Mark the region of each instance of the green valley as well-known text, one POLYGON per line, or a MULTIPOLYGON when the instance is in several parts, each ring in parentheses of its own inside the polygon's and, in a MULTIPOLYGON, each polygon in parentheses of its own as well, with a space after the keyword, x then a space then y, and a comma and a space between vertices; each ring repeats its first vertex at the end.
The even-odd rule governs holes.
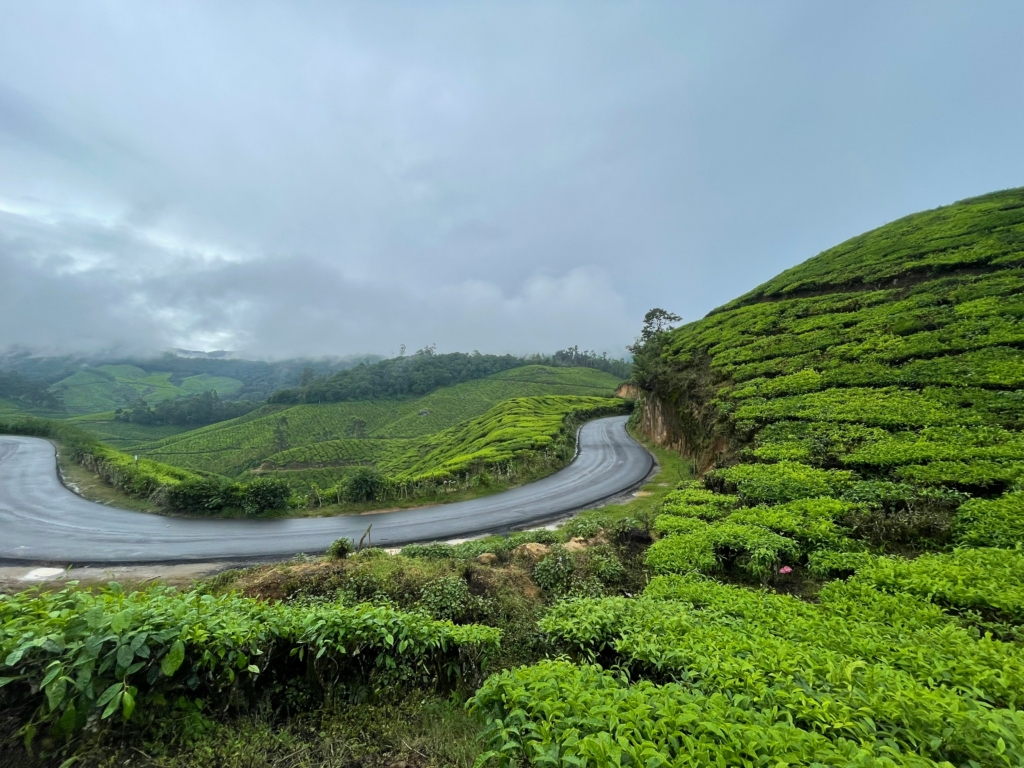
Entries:
MULTIPOLYGON (((52 755, 107 765, 160 745, 152 764, 173 768, 267 764, 298 766, 356 765, 883 766, 938 768, 1024 765, 1024 190, 1015 188, 909 216, 824 252, 698 320, 673 329, 663 310, 652 310, 633 351, 631 432, 658 456, 661 472, 627 501, 581 513, 560 527, 459 542, 410 544, 395 555, 340 539, 324 557, 231 570, 184 593, 151 587, 28 593, 0 598, 0 656, 6 659, 0 698, 24 736, 47 732, 52 755), (106 742, 90 735, 95 722, 109 722, 106 742)), ((110 430, 181 495, 223 490, 225 479, 255 483, 282 479, 306 507, 402 499, 429 492, 540 475, 568 460, 579 421, 623 409, 615 375, 590 368, 519 365, 446 385, 420 360, 416 376, 394 379, 395 364, 311 381, 236 419, 176 434, 110 430), (368 387, 377 399, 356 399, 368 387)))

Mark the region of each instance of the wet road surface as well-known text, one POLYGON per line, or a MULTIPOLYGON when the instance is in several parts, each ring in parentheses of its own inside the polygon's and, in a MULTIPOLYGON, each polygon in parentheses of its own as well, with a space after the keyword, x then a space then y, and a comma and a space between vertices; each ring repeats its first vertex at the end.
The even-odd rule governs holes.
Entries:
POLYGON ((170 517, 124 510, 88 501, 67 490, 57 477, 54 448, 48 441, 32 437, 0 436, 0 559, 42 563, 164 563, 289 556, 299 552, 320 553, 342 535, 358 541, 372 523, 370 538, 374 546, 391 547, 412 542, 442 540, 510 530, 556 519, 634 487, 650 473, 654 458, 625 431, 626 417, 613 417, 588 422, 580 431, 578 455, 569 466, 543 480, 483 498, 414 509, 335 517, 232 520, 170 517))

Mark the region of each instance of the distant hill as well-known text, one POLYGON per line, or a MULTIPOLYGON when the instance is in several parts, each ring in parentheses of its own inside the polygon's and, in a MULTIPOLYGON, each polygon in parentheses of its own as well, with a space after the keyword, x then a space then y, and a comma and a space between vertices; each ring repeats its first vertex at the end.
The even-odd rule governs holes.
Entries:
POLYGON ((296 359, 272 362, 247 360, 191 353, 186 356, 169 353, 153 358, 133 358, 41 357, 22 352, 0 355, 0 374, 15 375, 44 384, 60 402, 48 406, 49 412, 62 406, 72 415, 100 413, 130 406, 142 397, 151 405, 164 400, 215 390, 223 399, 264 401, 276 390, 297 385, 367 361, 374 362, 382 358, 373 355, 317 360, 296 359))
POLYGON ((515 368, 530 365, 585 367, 605 372, 625 380, 630 374, 629 363, 572 347, 549 356, 535 355, 528 357, 474 353, 436 354, 430 347, 413 354, 360 365, 340 371, 328 377, 318 378, 299 388, 280 391, 271 396, 268 402, 286 404, 309 403, 325 403, 367 400, 397 399, 422 396, 437 389, 481 378, 515 368))
POLYGON ((594 369, 530 365, 513 368, 487 377, 439 389, 423 397, 394 400, 370 400, 324 404, 270 405, 240 418, 183 433, 131 448, 155 460, 184 468, 212 472, 233 478, 262 467, 266 471, 279 471, 297 488, 315 481, 322 486, 335 482, 356 466, 376 464, 407 450, 409 440, 431 435, 487 413, 492 407, 513 398, 552 395, 612 396, 620 378, 594 369))

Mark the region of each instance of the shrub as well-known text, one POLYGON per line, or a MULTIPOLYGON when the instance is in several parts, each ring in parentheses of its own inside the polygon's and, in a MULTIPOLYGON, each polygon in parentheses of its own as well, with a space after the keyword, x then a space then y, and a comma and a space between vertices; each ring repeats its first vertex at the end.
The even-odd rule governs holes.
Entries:
POLYGON ((959 508, 954 524, 955 533, 962 544, 973 546, 1003 547, 1012 548, 1024 544, 1024 491, 1012 492, 993 500, 983 500, 979 499, 968 501, 959 508))
POLYGON ((664 536, 695 533, 700 531, 707 527, 707 523, 697 518, 673 514, 663 514, 655 518, 653 527, 656 532, 664 536))
POLYGON ((712 573, 721 570, 725 564, 734 565, 761 579, 768 579, 785 559, 794 563, 801 553, 796 542, 761 527, 725 521, 706 525, 693 533, 669 536, 654 543, 648 551, 647 564, 655 573, 664 574, 695 572, 712 573))
POLYGON ((538 562, 534 567, 533 576, 537 584, 546 591, 554 595, 562 595, 568 593, 574 575, 576 571, 576 563, 572 553, 559 546, 555 546, 551 553, 538 562))
POLYGON ((333 542, 326 551, 326 555, 331 558, 340 560, 346 558, 354 552, 354 546, 350 538, 342 537, 333 542))
POLYGON ((225 709, 257 690, 275 690, 297 677, 307 676, 321 688, 353 689, 366 684, 383 687, 435 681, 443 687, 474 681, 486 656, 496 650, 500 632, 493 627, 455 625, 367 604, 348 608, 335 604, 306 605, 263 602, 233 595, 219 597, 155 587, 126 594, 114 585, 91 593, 73 587, 50 593, 25 592, 0 597, 0 658, 4 659, 0 704, 7 716, 24 724, 27 742, 40 730, 63 739, 87 727, 98 728, 103 721, 151 721, 169 713, 174 702, 200 700, 225 709))
POLYGON ((727 487, 734 487, 744 504, 779 504, 801 499, 832 496, 838 496, 855 481, 856 477, 852 472, 844 470, 824 470, 789 461, 782 461, 775 464, 743 464, 710 473, 709 481, 723 484, 727 487))
POLYGON ((375 500, 383 485, 383 479, 378 471, 369 467, 359 467, 345 479, 344 494, 346 501, 358 503, 375 500))
POLYGON ((167 506, 178 511, 191 512, 203 511, 210 512, 218 512, 230 508, 239 506, 239 487, 216 478, 197 478, 184 481, 168 488, 165 497, 167 506))
POLYGON ((471 614, 482 612, 484 600, 470 593, 466 580, 454 575, 448 575, 427 583, 421 590, 420 604, 433 618, 458 622, 467 620, 471 614))
POLYGON ((257 516, 286 508, 291 494, 289 487, 285 481, 277 478, 259 477, 242 486, 241 498, 243 511, 249 516, 257 516))

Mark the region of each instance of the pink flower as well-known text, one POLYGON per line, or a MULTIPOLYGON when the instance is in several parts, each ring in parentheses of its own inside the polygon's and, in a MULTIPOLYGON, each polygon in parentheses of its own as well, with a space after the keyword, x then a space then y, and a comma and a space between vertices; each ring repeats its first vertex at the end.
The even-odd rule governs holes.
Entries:
POLYGON ((779 573, 782 574, 788 574, 792 572, 793 571, 792 567, 788 566, 784 566, 779 569, 779 573))

